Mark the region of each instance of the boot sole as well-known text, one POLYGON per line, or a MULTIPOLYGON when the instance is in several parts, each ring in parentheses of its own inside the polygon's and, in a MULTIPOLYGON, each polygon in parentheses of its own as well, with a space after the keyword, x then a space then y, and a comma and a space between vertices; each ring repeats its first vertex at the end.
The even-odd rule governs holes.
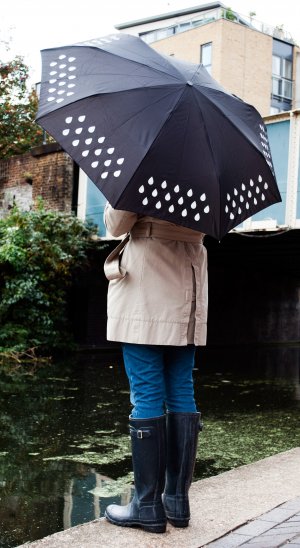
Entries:
POLYGON ((189 523, 189 520, 173 520, 169 518, 167 518, 169 523, 176 528, 184 528, 188 527, 189 523))
POLYGON ((148 532, 155 533, 165 533, 166 531, 166 523, 156 524, 144 524, 140 522, 134 521, 117 521, 113 519, 105 512, 105 518, 111 523, 118 526, 127 527, 138 527, 148 532))

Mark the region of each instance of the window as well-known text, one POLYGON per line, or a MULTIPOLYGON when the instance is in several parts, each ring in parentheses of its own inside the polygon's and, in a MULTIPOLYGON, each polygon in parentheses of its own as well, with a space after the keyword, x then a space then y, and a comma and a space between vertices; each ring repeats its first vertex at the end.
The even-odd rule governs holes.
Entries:
POLYGON ((292 81, 282 78, 274 76, 272 78, 272 95, 290 101, 292 100, 292 81))
POLYGON ((139 37, 145 42, 149 44, 158 40, 160 40, 168 37, 174 34, 175 32, 175 27, 166 27, 168 28, 164 28, 148 32, 142 33, 139 34, 139 37))
POLYGON ((284 97, 291 100, 292 98, 292 81, 288 80, 283 80, 283 94, 282 92, 283 97, 284 97))
POLYGON ((287 79, 292 80, 292 62, 289 60, 285 58, 277 56, 278 55, 273 55, 272 60, 272 71, 273 75, 280 76, 287 79))
POLYGON ((212 42, 210 42, 205 44, 201 45, 201 50, 200 61, 209 73, 210 74, 211 74, 212 62, 212 42))
POLYGON ((155 39, 158 40, 160 40, 168 37, 174 34, 174 27, 170 27, 168 28, 160 29, 156 31, 156 35, 155 39))
POLYGON ((155 32, 147 32, 145 33, 140 33, 139 36, 142 40, 148 44, 153 43, 151 42, 155 41, 155 32))
POLYGON ((282 81, 281 79, 274 76, 273 75, 272 82, 272 94, 277 96, 281 96, 282 94, 282 81))
POLYGON ((272 98, 276 98, 280 100, 288 101, 292 101, 292 62, 288 59, 281 57, 277 55, 273 55, 272 60, 272 98))
POLYGON ((106 202, 106 198, 86 174, 80 168, 79 173, 78 200, 77 209, 77 216, 83 220, 89 221, 98 226, 98 235, 102 237, 106 237, 107 233, 103 217, 106 202))
POLYGON ((272 107, 270 108, 270 112, 271 116, 273 114, 278 114, 280 111, 281 110, 277 107, 272 107))
POLYGON ((191 22, 186 22, 188 23, 182 23, 178 25, 179 28, 177 32, 182 32, 191 28, 191 22))
POLYGON ((292 62, 286 59, 282 59, 282 75, 283 77, 291 80, 292 78, 292 62))
POLYGON ((272 62, 272 71, 273 75, 275 75, 280 76, 281 72, 280 73, 281 58, 277 56, 273 55, 272 62))

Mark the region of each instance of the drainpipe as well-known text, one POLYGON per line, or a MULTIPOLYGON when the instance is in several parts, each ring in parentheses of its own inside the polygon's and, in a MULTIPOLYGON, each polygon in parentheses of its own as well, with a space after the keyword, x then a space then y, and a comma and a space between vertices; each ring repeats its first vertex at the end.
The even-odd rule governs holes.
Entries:
POLYGON ((296 110, 290 111, 290 121, 289 144, 288 162, 287 183, 286 208, 285 219, 285 224, 290 227, 296 227, 297 197, 298 184, 299 162, 300 138, 300 109, 296 110))
POLYGON ((294 86, 295 94, 295 102, 294 106, 295 110, 300 108, 300 52, 297 52, 296 55, 295 75, 295 82, 294 86))

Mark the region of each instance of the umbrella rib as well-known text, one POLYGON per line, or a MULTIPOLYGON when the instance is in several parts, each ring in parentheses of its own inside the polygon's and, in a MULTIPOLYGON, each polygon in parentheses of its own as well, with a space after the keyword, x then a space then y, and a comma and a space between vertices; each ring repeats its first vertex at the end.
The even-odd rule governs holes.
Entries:
MULTIPOLYGON (((185 131, 184 140, 182 148, 184 149, 185 147, 187 133, 186 128, 187 130, 187 126, 190 118, 190 109, 189 109, 187 118, 185 122, 186 122, 185 125, 185 131)), ((181 157, 180 169, 180 173, 181 173, 181 169, 182 163, 183 161, 181 157)), ((181 96, 181 99, 183 94, 183 93, 187 91, 185 89, 181 96)))
MULTIPOLYGON (((249 140, 248 139, 244 134, 242 130, 234 123, 230 117, 225 116, 221 109, 219 109, 215 102, 209 97, 205 94, 204 93, 202 94, 205 98, 216 111, 230 124, 234 127, 237 131, 262 157, 265 160, 263 153, 252 140, 253 139, 249 140)), ((272 176, 274 175, 273 174, 269 166, 268 167, 269 171, 270 170, 272 176)), ((198 90, 199 88, 201 86, 198 86, 198 90)))
MULTIPOLYGON (((139 114, 139 113, 144 111, 149 108, 158 103, 163 99, 165 99, 168 95, 172 95, 173 91, 174 90, 170 90, 170 91, 163 96, 164 97, 161 96, 156 100, 149 104, 145 107, 141 108, 121 123, 123 124, 118 125, 118 129, 125 125, 128 121, 132 119, 139 114)), ((153 86, 155 87, 150 87, 146 89, 156 89, 156 87, 163 87, 165 88, 167 86, 153 86)), ((114 92, 117 93, 127 93, 128 90, 124 90, 126 91, 114 92)), ((142 89, 140 88, 136 88, 137 90, 142 89)), ((167 120, 166 120, 162 123, 164 124, 167 120)), ((175 107, 177 105, 177 101, 176 103, 175 107)), ((152 146, 153 142, 151 145, 152 146)))
MULTIPOLYGON (((248 144, 254 148, 256 152, 260 154, 264 161, 265 161, 265 158, 262 151, 251 141, 253 140, 248 140, 242 131, 236 125, 231 118, 226 117, 224 113, 217 106, 214 101, 211 100, 206 94, 202 94, 212 107, 230 124, 235 128, 244 140, 246 140, 248 144)), ((205 131, 207 135, 209 146, 210 147, 213 159, 214 159, 213 148, 211 144, 203 115, 200 108, 201 115, 204 123, 205 131)), ((265 162, 266 164, 267 167, 270 172, 272 177, 274 176, 269 165, 265 162)), ((220 212, 219 221, 221 227, 221 208, 220 212)), ((218 180, 220 181, 219 173, 216 172, 218 180)), ((219 182, 219 194, 221 186, 219 182)), ((219 197, 219 203, 220 201, 220 195, 219 197)), ((214 163, 215 166, 215 162, 214 163)))
MULTIPOLYGON (((176 110, 177 106, 181 99, 185 91, 185 87, 180 94, 180 95, 168 117, 166 118, 162 124, 160 129, 156 137, 151 144, 148 149, 146 154, 143 157, 132 175, 130 181, 134 177, 139 168, 141 164, 145 159, 149 153, 149 151, 155 143, 159 138, 162 131, 165 125, 171 117, 174 111, 176 110)), ((120 195, 116 204, 116 207, 120 201, 121 200, 126 189, 124 187, 124 189, 120 195)))
MULTIPOLYGON (((205 132, 207 138, 207 142, 210 150, 213 162, 212 161, 215 171, 216 178, 218 182, 218 188, 219 196, 218 203, 220 203, 220 196, 221 192, 220 187, 221 189, 220 179, 220 175, 216 167, 217 162, 215 160, 215 156, 211 142, 208 130, 207 129, 206 123, 201 108, 198 109, 201 114, 202 119, 205 132)), ((221 209, 220 207, 219 214, 219 228, 221 225, 221 209)))
MULTIPOLYGON (((169 73, 165 70, 160 69, 149 65, 147 61, 143 62, 138 60, 133 60, 120 54, 116 52, 110 52, 103 49, 100 50, 105 54, 110 55, 108 56, 118 57, 121 59, 126 59, 127 62, 137 65, 140 65, 149 68, 154 71, 168 76, 180 81, 182 81, 182 76, 178 69, 173 65, 170 62, 166 57, 166 61, 173 70, 175 70, 178 75, 178 77, 174 75, 169 73)), ((87 46, 92 49, 99 50, 100 48, 93 46, 87 46)), ((122 53, 127 51, 123 49, 122 53)), ((155 53, 157 53, 154 49, 155 53)))
MULTIPOLYGON (((106 95, 108 96, 114 94, 112 95, 122 94, 130 92, 137 91, 143 89, 142 85, 141 87, 132 88, 111 92, 95 93, 87 97, 82 97, 75 100, 70 103, 59 107, 54 110, 59 111, 67 108, 70 104, 73 105, 90 98, 102 97, 106 95)), ((147 89, 151 90, 158 88, 166 88, 165 84, 160 85, 152 86, 147 86, 146 90, 147 89)), ((40 116, 36 115, 35 121, 37 122, 48 116, 47 112, 40 115, 40 116)), ((120 127, 134 116, 127 118, 124 123, 117 127, 120 127)), ((167 84, 171 87, 172 85, 174 88, 180 84, 167 84)), ((142 111, 145 109, 140 109, 135 115, 142 111)), ((171 90, 169 93, 164 96, 165 98, 168 94, 172 94, 171 90)), ((159 101, 158 100, 151 104, 152 105, 159 101)))

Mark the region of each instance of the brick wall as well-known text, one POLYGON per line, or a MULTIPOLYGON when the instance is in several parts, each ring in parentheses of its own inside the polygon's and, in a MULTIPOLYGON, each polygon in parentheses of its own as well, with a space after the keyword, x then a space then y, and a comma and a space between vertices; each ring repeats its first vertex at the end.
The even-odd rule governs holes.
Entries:
POLYGON ((30 209, 34 201, 40 196, 48 209, 52 209, 69 212, 72 208, 72 203, 74 176, 74 164, 71 158, 55 143, 34 148, 30 153, 13 157, 7 160, 0 160, 0 217, 3 217, 15 202, 23 210, 30 209))

